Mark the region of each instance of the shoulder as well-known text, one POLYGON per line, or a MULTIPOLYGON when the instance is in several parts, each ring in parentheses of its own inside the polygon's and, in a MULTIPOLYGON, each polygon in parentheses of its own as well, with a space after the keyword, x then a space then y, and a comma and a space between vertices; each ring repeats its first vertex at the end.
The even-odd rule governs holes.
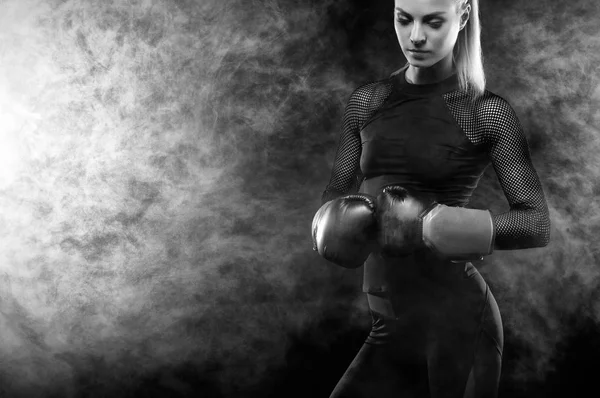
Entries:
POLYGON ((479 125, 486 130, 496 130, 500 129, 505 130, 511 129, 512 130, 520 128, 517 114, 509 102, 501 96, 493 92, 486 89, 482 95, 471 98, 472 108, 479 125))
POLYGON ((392 91, 392 86, 390 78, 380 80, 367 82, 357 87, 352 93, 347 104, 350 106, 360 106, 366 110, 381 105, 392 91))
POLYGON ((515 113, 513 108, 507 100, 501 96, 486 89, 482 95, 474 99, 474 108, 478 117, 491 121, 511 117, 515 117, 515 113))
POLYGON ((352 96, 371 96, 377 94, 384 93, 388 93, 391 91, 393 84, 393 79, 399 74, 407 69, 408 65, 406 65, 391 73, 388 77, 364 83, 354 90, 352 96))
POLYGON ((484 94, 475 100, 475 108, 476 118, 480 129, 486 139, 490 143, 504 143, 512 145, 518 145, 526 141, 525 135, 516 112, 508 101, 501 96, 486 89, 484 94))
POLYGON ((357 97, 372 97, 378 94, 386 92, 391 89, 391 85, 390 78, 373 81, 368 82, 361 85, 354 90, 350 98, 357 97))

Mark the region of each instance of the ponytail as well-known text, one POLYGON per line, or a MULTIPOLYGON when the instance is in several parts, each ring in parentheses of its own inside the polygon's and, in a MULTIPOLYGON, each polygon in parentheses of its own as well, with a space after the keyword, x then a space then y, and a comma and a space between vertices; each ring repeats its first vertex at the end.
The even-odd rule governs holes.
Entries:
POLYGON ((479 0, 457 0, 458 11, 465 8, 467 4, 471 4, 471 9, 469 18, 466 24, 459 33, 453 52, 453 63, 456 69, 460 88, 465 91, 470 90, 477 96, 484 95, 486 81, 483 66, 483 56, 481 46, 481 29, 479 11, 479 0))

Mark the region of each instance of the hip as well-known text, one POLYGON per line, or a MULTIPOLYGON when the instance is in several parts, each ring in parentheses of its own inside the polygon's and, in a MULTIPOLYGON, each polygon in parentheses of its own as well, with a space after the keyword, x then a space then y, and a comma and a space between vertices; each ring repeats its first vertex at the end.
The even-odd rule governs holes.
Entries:
POLYGON ((441 341, 452 335, 458 341, 470 342, 483 326, 497 334, 501 327, 501 320, 497 304, 489 287, 481 275, 472 264, 467 263, 464 277, 460 280, 454 279, 452 284, 440 284, 429 281, 417 280, 402 290, 396 285, 392 291, 366 293, 372 320, 372 328, 367 342, 375 344, 384 344, 395 342, 405 346, 407 350, 428 345, 433 341, 441 341))
POLYGON ((440 294, 454 296, 467 294, 484 294, 486 287, 485 281, 474 265, 470 261, 454 262, 438 258, 431 252, 427 250, 420 250, 410 255, 399 257, 386 256, 379 252, 372 252, 364 263, 363 288, 364 293, 385 294, 414 294, 418 295, 423 292, 427 292, 426 297, 433 296, 440 294))

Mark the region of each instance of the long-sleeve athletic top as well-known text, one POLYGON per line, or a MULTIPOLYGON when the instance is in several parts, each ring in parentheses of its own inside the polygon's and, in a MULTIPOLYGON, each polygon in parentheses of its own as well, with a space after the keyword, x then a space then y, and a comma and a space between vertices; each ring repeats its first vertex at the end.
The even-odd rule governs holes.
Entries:
POLYGON ((510 208, 506 213, 492 215, 496 231, 494 249, 514 249, 546 246, 550 238, 550 224, 549 213, 540 181, 531 161, 528 143, 521 125, 513 109, 505 99, 487 90, 480 96, 459 89, 456 73, 438 83, 417 85, 406 82, 404 67, 386 79, 362 85, 351 94, 343 116, 342 130, 330 180, 322 196, 322 203, 337 197, 348 194, 361 182, 380 176, 391 176, 394 182, 414 190, 431 194, 438 203, 454 206, 466 206, 485 169, 492 164, 510 208))

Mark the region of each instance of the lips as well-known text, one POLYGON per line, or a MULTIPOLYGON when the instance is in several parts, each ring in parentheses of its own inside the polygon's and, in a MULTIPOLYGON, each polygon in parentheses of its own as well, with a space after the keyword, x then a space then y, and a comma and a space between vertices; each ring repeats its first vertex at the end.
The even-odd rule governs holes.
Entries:
POLYGON ((419 50, 409 49, 408 51, 415 53, 426 53, 430 51, 419 50))

